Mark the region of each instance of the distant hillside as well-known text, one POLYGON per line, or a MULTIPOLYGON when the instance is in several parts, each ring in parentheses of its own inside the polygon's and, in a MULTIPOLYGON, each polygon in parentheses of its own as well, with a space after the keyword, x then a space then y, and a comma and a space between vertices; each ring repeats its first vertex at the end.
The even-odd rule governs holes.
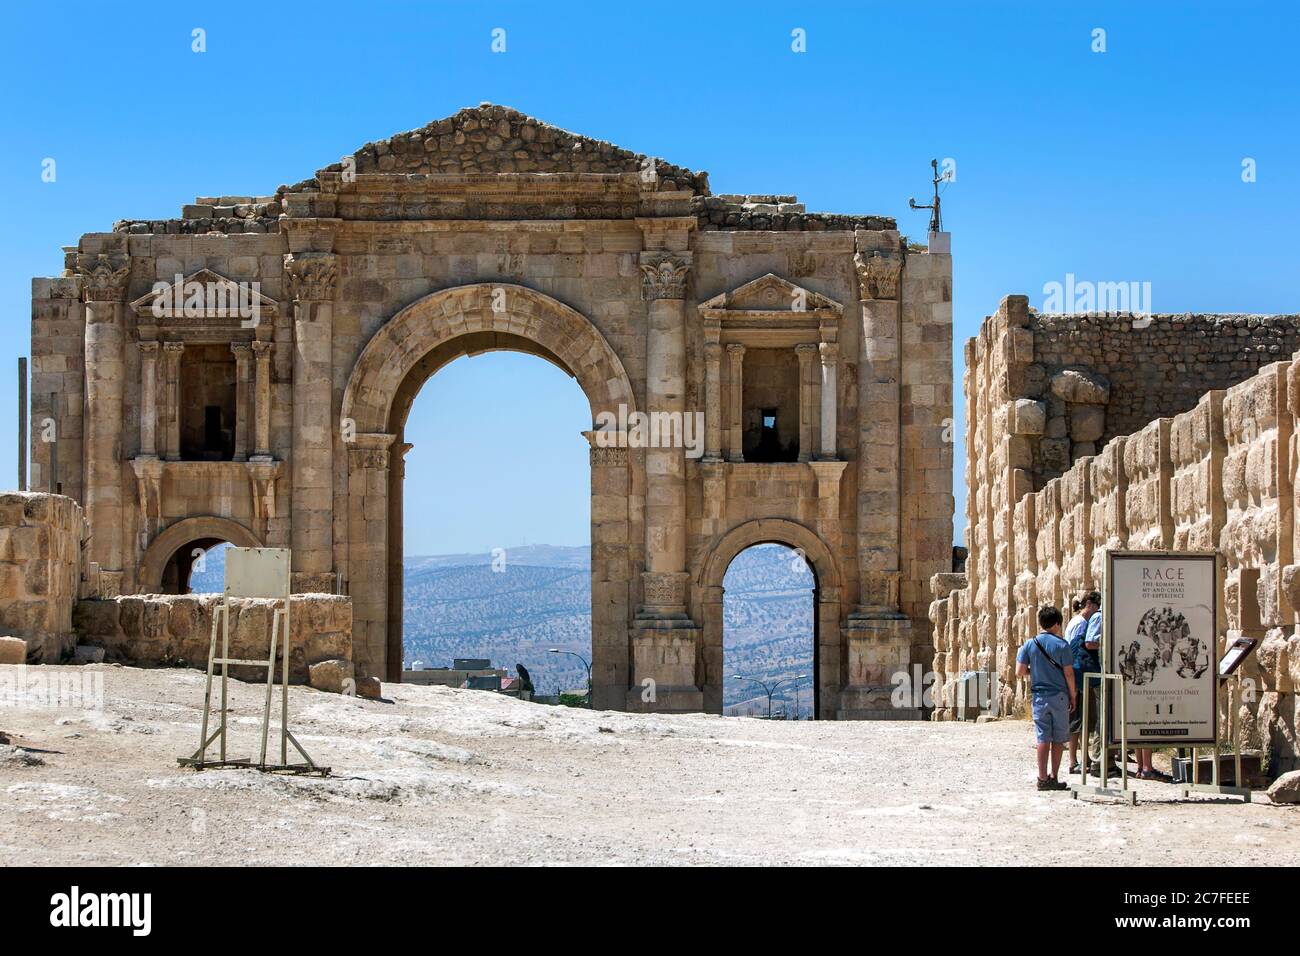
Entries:
MULTIPOLYGON (((552 647, 590 659, 590 548, 538 544, 506 549, 504 555, 482 554, 408 556, 404 566, 404 646, 407 665, 448 666, 454 657, 484 657, 512 672, 517 662, 526 665, 540 693, 585 687, 586 669, 575 657, 548 653, 552 647)), ((724 703, 728 712, 766 713, 766 694, 754 683, 732 679, 737 674, 771 682, 801 674, 812 675, 812 576, 791 550, 777 545, 762 545, 746 551, 734 561, 725 578, 724 645, 726 684, 724 703)), ((214 549, 191 579, 194 591, 220 591, 223 572, 220 550, 214 549)), ((795 693, 788 683, 774 696, 774 712, 794 713, 795 693)), ((800 714, 811 715, 811 678, 800 682, 800 714)))

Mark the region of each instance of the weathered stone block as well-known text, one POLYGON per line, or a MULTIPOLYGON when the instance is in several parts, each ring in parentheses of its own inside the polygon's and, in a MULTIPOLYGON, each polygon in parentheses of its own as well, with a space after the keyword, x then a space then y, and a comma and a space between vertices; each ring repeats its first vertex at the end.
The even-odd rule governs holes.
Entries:
MULTIPOLYGON (((340 659, 332 659, 309 665, 309 683, 313 688, 332 693, 344 693, 358 690, 354 682, 354 669, 351 661, 340 659)), ((362 678, 362 682, 367 682, 375 678, 362 678)))
POLYGON ((9 664, 14 665, 26 663, 27 655, 27 642, 23 639, 10 636, 2 636, 0 640, 0 664, 9 664))

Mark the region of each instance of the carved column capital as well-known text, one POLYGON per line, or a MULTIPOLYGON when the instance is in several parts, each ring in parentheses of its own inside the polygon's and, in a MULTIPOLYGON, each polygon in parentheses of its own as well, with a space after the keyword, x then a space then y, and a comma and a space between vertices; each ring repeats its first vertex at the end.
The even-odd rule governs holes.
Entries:
POLYGON ((178 355, 184 351, 185 345, 182 341, 167 341, 163 343, 163 350, 170 355, 178 355))
POLYGON ((358 433, 348 444, 350 462, 352 469, 379 469, 386 470, 389 466, 389 449, 395 440, 396 435, 384 433, 358 433))
POLYGON ((794 349, 800 360, 801 364, 810 364, 813 357, 818 351, 819 345, 809 343, 797 344, 794 349))
POLYGON ((903 262, 901 255, 887 255, 876 250, 865 256, 861 253, 855 253, 854 263, 858 278, 860 300, 890 300, 898 298, 899 281, 903 262))
POLYGON ((327 301, 333 298, 337 275, 337 257, 334 253, 312 252, 284 255, 284 267, 289 276, 290 290, 293 297, 301 301, 327 301))
POLYGON ((839 354, 839 344, 836 342, 821 342, 819 347, 821 358, 824 365, 834 364, 838 360, 839 354))
POLYGON ((733 363, 738 362, 744 355, 746 348, 745 344, 737 343, 730 343, 725 347, 733 363))
POLYGON ((674 253, 658 251, 640 253, 639 264, 642 274, 642 294, 644 300, 649 301, 660 299, 684 299, 692 260, 690 252, 674 253))
POLYGON ((716 342, 707 342, 705 345, 705 355, 707 360, 711 362, 719 362, 722 354, 722 346, 716 342))
POLYGON ((252 347, 251 342, 231 342, 230 347, 231 351, 235 354, 238 359, 247 359, 251 353, 252 347))
POLYGON ((137 343, 137 347, 143 356, 149 359, 156 359, 160 349, 160 343, 155 340, 144 340, 137 343))
POLYGON ((123 302, 125 298, 130 276, 130 259, 124 255, 101 254, 81 254, 77 255, 75 271, 82 279, 82 290, 86 302, 123 302))

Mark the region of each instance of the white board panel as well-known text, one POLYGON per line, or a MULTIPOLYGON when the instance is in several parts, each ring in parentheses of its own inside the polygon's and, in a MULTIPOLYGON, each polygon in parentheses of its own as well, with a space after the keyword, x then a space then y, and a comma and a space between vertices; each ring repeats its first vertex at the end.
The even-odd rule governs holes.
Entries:
POLYGON ((230 597, 269 598, 284 599, 289 592, 291 550, 287 549, 229 547, 225 553, 225 596, 230 597))

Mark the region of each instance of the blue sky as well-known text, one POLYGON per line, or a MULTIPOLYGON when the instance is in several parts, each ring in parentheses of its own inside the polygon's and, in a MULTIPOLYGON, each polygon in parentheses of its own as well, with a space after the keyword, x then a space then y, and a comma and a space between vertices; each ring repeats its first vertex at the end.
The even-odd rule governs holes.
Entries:
MULTIPOLYGON (((0 234, 0 357, 8 370, 29 350, 30 278, 61 269, 61 247, 120 218, 165 218, 199 194, 268 193, 371 141, 486 100, 509 105, 557 125, 708 172, 716 192, 794 192, 813 210, 889 214, 914 238, 924 234, 925 215, 907 210, 908 195, 924 196, 931 157, 955 159, 958 177, 945 194, 945 221, 953 235, 956 354, 1002 295, 1022 291, 1039 303, 1044 283, 1066 278, 1150 281, 1156 311, 1295 311, 1298 116, 1297 11, 1292 3, 1001 3, 737 4, 645 9, 635 4, 374 3, 9 4, 3 14, 0 179, 9 223, 0 234), (492 29, 506 30, 506 53, 491 52, 492 29), (206 30, 207 53, 190 50, 194 28, 206 30), (57 181, 41 182, 42 160, 56 159, 57 181), (1242 161, 1256 160, 1257 182, 1242 183, 1242 161), (795 28, 806 31, 806 53, 790 50, 795 28), (1096 28, 1106 30, 1106 53, 1091 52, 1096 28)), ((413 417, 411 475, 420 474, 419 506, 408 508, 408 547, 441 552, 541 541, 569 545, 586 542, 586 454, 576 434, 587 412, 573 382, 536 360, 501 355, 458 362, 426 386, 413 417), (496 426, 451 432, 439 407, 470 403, 525 434, 542 457, 509 456, 496 426), (489 510, 481 493, 487 478, 506 486, 515 474, 519 493, 489 510)), ((0 414, 0 467, 15 481, 15 416, 0 414)))

